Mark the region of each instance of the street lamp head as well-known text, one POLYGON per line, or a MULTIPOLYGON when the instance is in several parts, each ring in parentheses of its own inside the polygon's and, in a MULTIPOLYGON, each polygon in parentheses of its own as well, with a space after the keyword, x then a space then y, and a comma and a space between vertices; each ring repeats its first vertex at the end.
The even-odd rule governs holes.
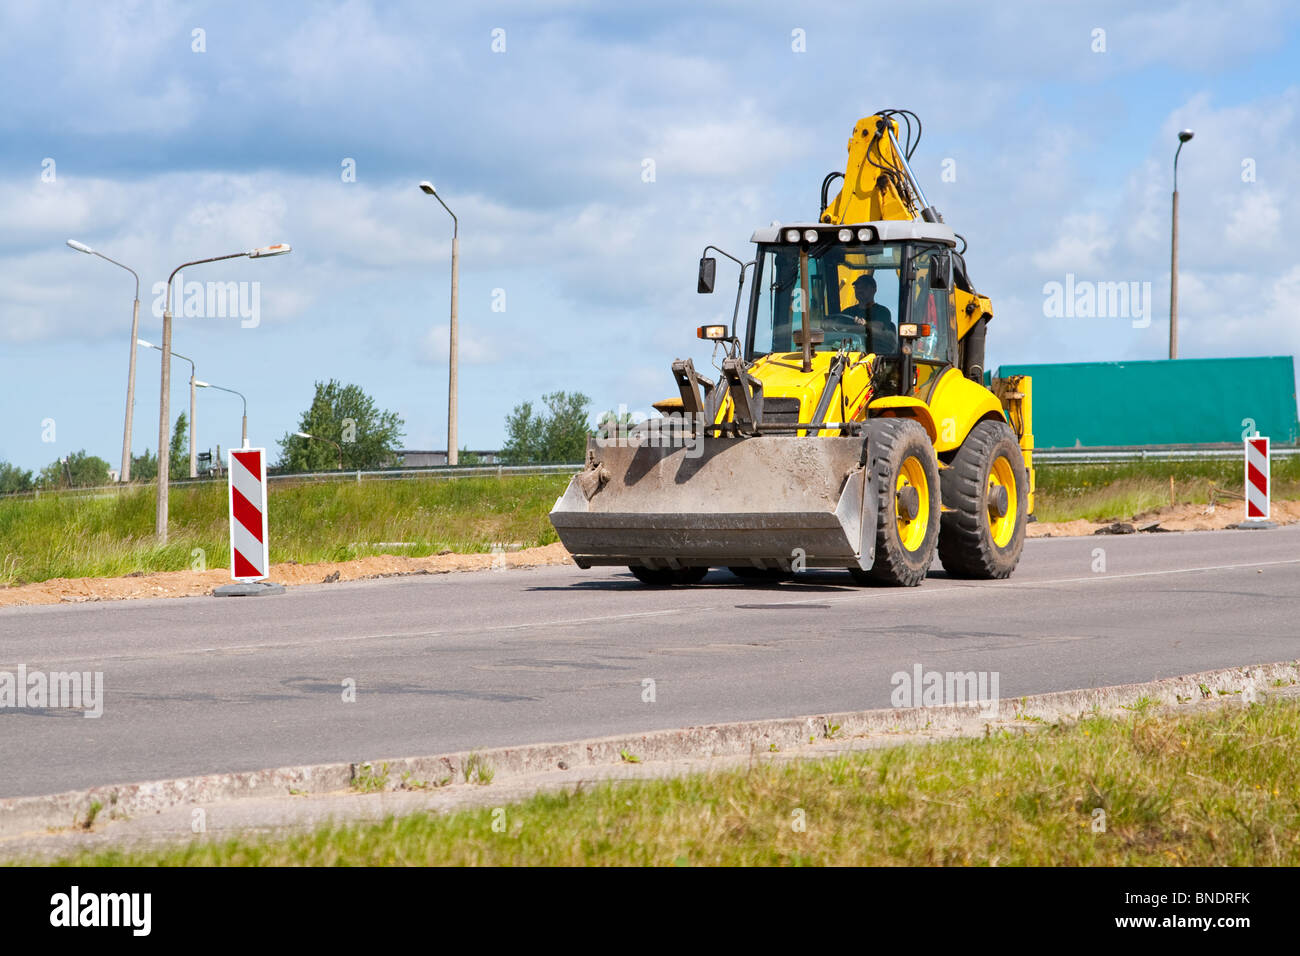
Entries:
POLYGON ((247 253, 247 258, 258 258, 276 256, 286 254, 291 251, 291 246, 286 243, 279 243, 254 249, 247 253))
POLYGON ((209 383, 196 379, 195 378, 194 383, 195 387, 204 388, 211 387, 209 383))
POLYGON ((1178 133, 1178 138, 1180 142, 1185 143, 1191 140, 1194 135, 1194 131, 1190 129, 1184 129, 1178 133))
POLYGON ((312 439, 314 436, 304 432, 299 431, 294 433, 295 437, 300 437, 306 439, 312 439))
POLYGON ((136 341, 138 346, 149 348, 160 348, 149 341, 139 338, 138 337, 136 341))
POLYGON ((93 254, 94 250, 90 247, 76 240, 69 239, 66 244, 71 248, 82 253, 93 254))
POLYGON ((429 195, 436 195, 436 189, 432 183, 428 181, 421 181, 419 184, 419 188, 425 193, 429 195))

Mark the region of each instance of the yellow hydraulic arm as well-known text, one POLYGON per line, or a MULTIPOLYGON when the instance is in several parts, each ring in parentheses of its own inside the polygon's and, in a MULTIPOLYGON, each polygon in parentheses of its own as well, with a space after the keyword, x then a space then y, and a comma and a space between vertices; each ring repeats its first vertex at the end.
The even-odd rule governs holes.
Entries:
POLYGON ((898 144, 899 123, 890 110, 858 120, 848 142, 848 158, 840 192, 829 206, 825 206, 820 217, 822 222, 836 224, 891 220, 922 219, 924 198, 908 167, 904 150, 898 144))
MULTIPOLYGON (((925 196, 908 163, 911 149, 920 136, 920 123, 910 111, 886 110, 859 120, 848 141, 848 156, 841 190, 831 203, 824 202, 820 221, 836 224, 850 224, 883 220, 918 220, 944 222, 938 210, 927 204, 925 196), (907 145, 900 146, 898 138, 900 131, 899 116, 907 125, 907 145), (911 137, 914 119, 916 141, 911 137)), ((955 291, 958 340, 963 339, 980 321, 992 318, 991 301, 973 290, 962 268, 955 291)), ((832 179, 839 174, 831 174, 823 184, 823 198, 832 179)))

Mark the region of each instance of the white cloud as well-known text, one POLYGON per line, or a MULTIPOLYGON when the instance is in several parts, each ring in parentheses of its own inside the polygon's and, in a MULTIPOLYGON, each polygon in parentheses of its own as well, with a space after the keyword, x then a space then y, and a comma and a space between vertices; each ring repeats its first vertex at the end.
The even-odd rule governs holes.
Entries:
MULTIPOLYGON (((471 365, 483 365, 501 362, 506 358, 509 351, 509 343, 503 340, 493 340, 458 327, 458 341, 457 346, 458 364, 471 365)), ((420 344, 419 359, 425 363, 446 366, 450 352, 450 324, 440 324, 429 329, 420 344)))
POLYGON ((1267 188, 1261 186, 1246 193, 1239 204, 1232 212, 1224 227, 1224 237, 1230 244, 1250 248, 1267 248, 1277 239, 1282 215, 1279 202, 1267 188))
MULTIPOLYGON (((814 151, 814 141, 807 131, 788 126, 774 128, 769 117, 760 113, 750 100, 741 105, 738 115, 668 124, 658 131, 645 154, 656 161, 657 176, 725 177, 737 182, 750 177, 755 173, 777 168, 814 151)), ((816 143, 817 152, 822 144, 816 143)))
POLYGON ((1088 275, 1100 271, 1115 241, 1113 227, 1106 217, 1097 213, 1067 215, 1061 223, 1055 240, 1049 248, 1032 254, 1031 260, 1037 268, 1050 273, 1088 275))
POLYGON ((1230 6, 1209 0, 1184 0, 1161 9, 1123 9, 1122 14, 1098 17, 1099 21, 1116 20, 1109 52, 1121 58, 1130 69, 1158 63, 1179 65, 1209 61, 1221 64, 1278 47, 1282 40, 1280 29, 1288 12, 1285 4, 1274 0, 1240 0, 1230 6))

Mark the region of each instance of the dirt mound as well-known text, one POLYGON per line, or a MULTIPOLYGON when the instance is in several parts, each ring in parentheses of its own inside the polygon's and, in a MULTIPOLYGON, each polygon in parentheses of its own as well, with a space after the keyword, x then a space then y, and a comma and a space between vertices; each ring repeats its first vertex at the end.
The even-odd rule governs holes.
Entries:
MULTIPOLYGON (((1139 532, 1151 524, 1158 524, 1160 531, 1188 531, 1221 530, 1244 520, 1244 504, 1237 501, 1219 504, 1209 513, 1205 505, 1179 505, 1142 513, 1125 522, 1139 532)), ((1033 522, 1027 529, 1029 537, 1089 536, 1109 527, 1115 522, 1094 522, 1081 519, 1063 522, 1033 522)), ((1271 520, 1280 525, 1289 524, 1300 520, 1300 501, 1274 501, 1271 507, 1271 520)))

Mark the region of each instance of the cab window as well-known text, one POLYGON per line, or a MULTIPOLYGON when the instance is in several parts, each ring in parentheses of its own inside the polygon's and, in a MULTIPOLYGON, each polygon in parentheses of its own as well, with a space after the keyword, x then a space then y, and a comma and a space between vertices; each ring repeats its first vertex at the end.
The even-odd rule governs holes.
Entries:
POLYGON ((955 317, 952 305, 952 289, 933 288, 931 282, 931 256, 943 252, 941 246, 912 246, 914 277, 911 290, 910 321, 918 325, 930 325, 931 335, 916 338, 913 343, 913 360, 918 363, 936 363, 942 365, 954 363, 953 350, 956 340, 955 317))
POLYGON ((801 252, 798 244, 762 246, 747 354, 751 359, 764 354, 798 352, 792 336, 804 323, 825 333, 823 348, 897 355, 897 323, 903 302, 900 294, 901 246, 824 243, 801 252))

